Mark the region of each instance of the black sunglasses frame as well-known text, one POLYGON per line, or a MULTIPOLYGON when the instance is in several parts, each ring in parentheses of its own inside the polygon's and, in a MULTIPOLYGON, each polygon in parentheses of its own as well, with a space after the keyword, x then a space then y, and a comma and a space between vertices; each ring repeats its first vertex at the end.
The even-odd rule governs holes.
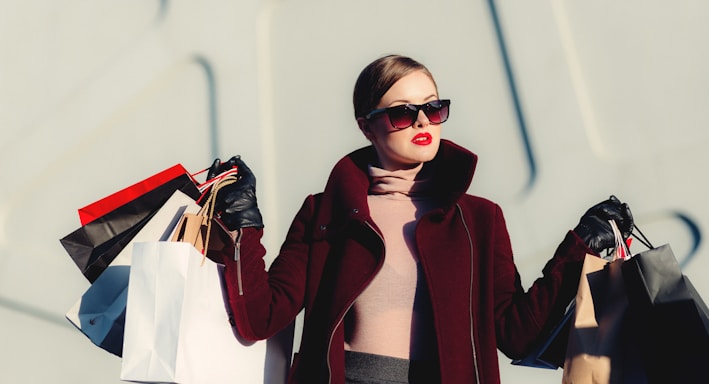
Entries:
POLYGON ((379 114, 386 113, 391 125, 396 129, 405 129, 411 127, 416 121, 419 111, 423 110, 430 123, 436 125, 443 123, 448 120, 449 113, 450 99, 442 99, 440 100, 434 100, 424 104, 404 104, 391 107, 376 109, 367 114, 364 118, 369 120, 379 114), (405 126, 396 126, 392 117, 391 112, 400 112, 403 117, 406 113, 413 112, 411 115, 411 120, 409 124, 405 126), (432 121, 429 114, 438 113, 445 109, 447 109, 445 117, 437 122, 432 121))

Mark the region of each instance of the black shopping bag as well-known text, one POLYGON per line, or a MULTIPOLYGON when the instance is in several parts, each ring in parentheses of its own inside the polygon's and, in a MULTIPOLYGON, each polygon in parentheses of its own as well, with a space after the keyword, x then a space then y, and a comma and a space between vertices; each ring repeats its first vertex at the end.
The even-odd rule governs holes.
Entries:
POLYGON ((686 275, 682 273, 669 243, 637 254, 623 264, 622 271, 629 303, 629 314, 634 330, 635 342, 641 354, 650 383, 706 383, 709 379, 709 309, 686 275))
POLYGON ((546 333, 538 347, 523 358, 514 360, 510 363, 514 365, 531 367, 536 368, 557 369, 563 367, 569 334, 570 329, 572 324, 575 310, 575 301, 572 301, 567 308, 562 318, 546 333))
POLYGON ((195 200, 199 198, 201 194, 191 175, 183 174, 138 197, 131 201, 88 223, 62 238, 60 242, 86 278, 93 283, 116 256, 131 240, 149 220, 154 213, 170 198, 175 191, 179 190, 195 200))

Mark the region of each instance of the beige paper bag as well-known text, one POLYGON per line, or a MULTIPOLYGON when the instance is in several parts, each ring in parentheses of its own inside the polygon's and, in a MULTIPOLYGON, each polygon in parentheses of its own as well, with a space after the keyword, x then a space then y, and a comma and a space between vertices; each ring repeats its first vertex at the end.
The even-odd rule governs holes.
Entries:
POLYGON ((621 267, 624 260, 620 259, 610 262, 594 255, 587 254, 585 258, 576 298, 576 311, 573 325, 570 331, 562 379, 562 384, 599 384, 622 383, 621 331, 628 303, 622 279, 621 267))

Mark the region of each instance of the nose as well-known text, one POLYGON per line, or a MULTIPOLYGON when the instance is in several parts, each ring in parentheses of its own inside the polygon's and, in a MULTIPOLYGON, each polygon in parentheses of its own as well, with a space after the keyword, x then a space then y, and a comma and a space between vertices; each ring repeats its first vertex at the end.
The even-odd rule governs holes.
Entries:
POLYGON ((428 118, 425 114, 423 110, 419 110, 417 116, 417 118, 414 124, 415 127, 422 128, 429 125, 430 124, 430 120, 428 118))

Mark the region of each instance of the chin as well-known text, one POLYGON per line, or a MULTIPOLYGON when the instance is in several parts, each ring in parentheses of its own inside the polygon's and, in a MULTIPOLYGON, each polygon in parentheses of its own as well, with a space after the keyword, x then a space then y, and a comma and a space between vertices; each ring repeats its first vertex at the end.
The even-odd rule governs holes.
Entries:
POLYGON ((426 162, 430 161, 434 159, 438 152, 439 147, 439 143, 437 142, 424 147, 419 157, 421 162, 426 162))

